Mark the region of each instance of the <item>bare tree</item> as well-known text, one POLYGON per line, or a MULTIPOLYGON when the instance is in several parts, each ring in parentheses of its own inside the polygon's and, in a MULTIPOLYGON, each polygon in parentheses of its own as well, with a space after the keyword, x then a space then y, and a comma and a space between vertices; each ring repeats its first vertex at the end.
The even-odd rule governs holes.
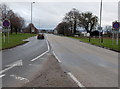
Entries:
POLYGON ((69 23, 65 22, 62 22, 58 24, 56 28, 56 29, 58 32, 58 34, 66 35, 67 36, 71 35, 71 32, 69 28, 69 23))
MULTIPOLYGON (((85 12, 84 14, 83 12, 79 18, 79 26, 80 26, 84 28, 86 28, 84 29, 88 32, 86 33, 90 33, 91 35, 92 30, 97 26, 98 22, 98 17, 94 15, 90 12, 85 12)), ((89 39, 89 43, 90 41, 90 39, 92 37, 88 36, 91 37, 89 39)))
POLYGON ((2 18, 1 16, 2 20, 6 19, 6 18, 10 20, 10 22, 11 34, 13 33, 11 32, 16 32, 16 35, 18 31, 21 32, 21 29, 24 27, 25 23, 24 19, 20 16, 19 16, 7 7, 7 5, 3 4, 1 4, 0 7, 0 9, 2 13, 2 18))
POLYGON ((70 26, 73 34, 77 33, 76 32, 76 30, 78 23, 78 19, 80 14, 78 10, 74 8, 69 12, 67 13, 63 20, 64 21, 70 24, 72 26, 70 26))

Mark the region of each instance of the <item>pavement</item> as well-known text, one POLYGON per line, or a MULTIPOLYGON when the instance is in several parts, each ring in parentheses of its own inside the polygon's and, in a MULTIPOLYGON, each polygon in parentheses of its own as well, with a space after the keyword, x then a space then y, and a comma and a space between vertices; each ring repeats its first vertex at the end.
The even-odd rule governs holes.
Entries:
POLYGON ((88 87, 118 87, 118 53, 113 51, 102 48, 85 43, 81 42, 78 40, 73 39, 66 37, 59 36, 50 34, 47 34, 48 41, 49 41, 52 48, 52 49, 61 63, 62 65, 62 67, 66 68, 69 72, 73 74, 75 77, 83 86, 88 87))

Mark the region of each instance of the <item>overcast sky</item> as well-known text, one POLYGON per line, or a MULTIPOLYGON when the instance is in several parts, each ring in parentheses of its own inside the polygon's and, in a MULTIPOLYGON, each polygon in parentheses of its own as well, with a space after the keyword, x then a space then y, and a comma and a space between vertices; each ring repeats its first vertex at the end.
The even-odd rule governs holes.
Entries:
MULTIPOLYGON (((45 0, 44 2, 40 2, 35 0, 36 1, 33 5, 33 17, 32 15, 34 25, 38 28, 40 27, 41 28, 55 28, 58 23, 61 22, 65 14, 71 10, 72 8, 76 8, 77 9, 81 12, 84 12, 89 11, 93 13, 93 14, 98 16, 99 18, 99 14, 100 2, 90 1, 88 3, 88 0, 84 0, 84 2, 79 1, 79 2, 76 0, 68 2, 68 0, 62 0, 62 2, 61 2, 58 0, 58 2, 55 2, 54 0, 50 2, 48 2, 45 0)), ((114 2, 110 1, 109 2, 104 0, 103 5, 102 22, 102 26, 109 25, 111 25, 113 21, 118 20, 118 1, 116 0, 114 2)), ((10 9, 11 9, 16 13, 25 19, 26 23, 27 24, 31 22, 31 2, 26 0, 25 0, 21 2, 3 2, 8 5, 10 9)))

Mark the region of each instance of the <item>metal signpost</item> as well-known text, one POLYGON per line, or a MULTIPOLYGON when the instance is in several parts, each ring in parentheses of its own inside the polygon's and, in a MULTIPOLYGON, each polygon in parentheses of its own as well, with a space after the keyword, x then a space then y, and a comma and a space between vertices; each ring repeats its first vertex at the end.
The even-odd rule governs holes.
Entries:
POLYGON ((7 19, 6 18, 3 22, 3 29, 4 37, 4 41, 5 43, 5 38, 8 32, 8 43, 9 41, 9 36, 10 28, 9 30, 10 25, 10 21, 7 19))
POLYGON ((102 36, 101 32, 102 28, 101 26, 98 27, 99 33, 99 42, 101 42, 101 39, 100 41, 101 38, 101 34, 102 36))
POLYGON ((118 34, 119 35, 120 22, 116 22, 118 21, 112 23, 112 28, 116 30, 116 35, 117 33, 116 40, 116 45, 118 45, 119 38, 118 34))

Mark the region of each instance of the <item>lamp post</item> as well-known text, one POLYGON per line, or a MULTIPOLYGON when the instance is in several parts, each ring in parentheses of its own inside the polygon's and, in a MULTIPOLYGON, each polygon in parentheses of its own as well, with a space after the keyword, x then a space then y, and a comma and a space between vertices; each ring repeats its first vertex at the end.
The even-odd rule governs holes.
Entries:
MULTIPOLYGON (((102 0, 101 0, 100 7, 100 27, 102 31, 101 38, 101 43, 103 43, 103 31, 101 26, 102 14, 102 0)), ((99 33, 99 35, 100 35, 100 34, 99 33)))
POLYGON ((32 8, 33 4, 34 3, 36 2, 31 2, 31 20, 30 31, 31 34, 32 30, 32 12, 33 6, 32 8))

